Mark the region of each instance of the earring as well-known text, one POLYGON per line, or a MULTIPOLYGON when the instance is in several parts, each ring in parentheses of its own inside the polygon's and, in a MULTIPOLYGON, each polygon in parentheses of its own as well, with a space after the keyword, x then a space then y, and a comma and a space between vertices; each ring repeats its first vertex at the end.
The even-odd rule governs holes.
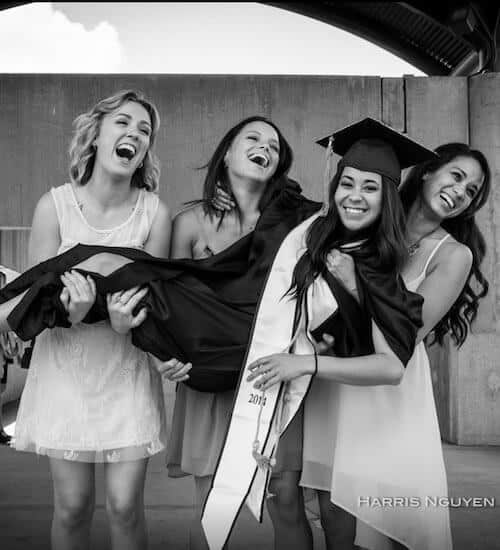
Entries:
POLYGON ((140 169, 144 166, 144 162, 140 162, 142 163, 137 167, 140 169))

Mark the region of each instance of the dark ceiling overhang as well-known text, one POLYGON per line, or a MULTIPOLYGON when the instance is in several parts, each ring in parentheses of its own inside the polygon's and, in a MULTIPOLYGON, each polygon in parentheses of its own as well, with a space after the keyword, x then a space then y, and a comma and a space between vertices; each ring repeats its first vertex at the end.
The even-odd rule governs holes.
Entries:
MULTIPOLYGON (((428 75, 468 75, 479 72, 498 70, 496 62, 498 48, 497 35, 500 12, 500 2, 493 0, 467 2, 463 1, 447 2, 436 0, 432 2, 373 2, 357 1, 353 2, 331 1, 299 2, 260 2, 319 20, 361 37, 395 54, 428 75)), ((7 9, 31 2, 0 2, 0 9, 7 9)))
MULTIPOLYGON (((475 72, 489 71, 494 70, 497 49, 495 38, 500 10, 500 6, 497 0, 469 2, 445 2, 436 0, 432 3, 424 2, 353 2, 331 1, 301 2, 262 2, 262 3, 311 17, 340 28, 374 43, 407 61, 428 75, 469 75, 475 72)), ((347 55, 344 51, 338 55, 347 55)))

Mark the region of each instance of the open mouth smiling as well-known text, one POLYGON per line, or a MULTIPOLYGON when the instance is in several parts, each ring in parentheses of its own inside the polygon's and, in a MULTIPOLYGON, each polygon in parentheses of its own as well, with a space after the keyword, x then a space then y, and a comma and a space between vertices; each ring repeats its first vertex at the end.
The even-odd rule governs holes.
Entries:
POLYGON ((344 210, 348 213, 353 214, 361 214, 365 213, 367 209, 358 207, 347 206, 343 206, 344 210))
POLYGON ((248 155, 249 160, 254 163, 264 168, 267 168, 270 162, 268 158, 268 157, 261 153, 255 153, 248 155))
POLYGON ((126 143, 124 143, 117 146, 116 151, 118 157, 123 158, 130 161, 136 154, 136 149, 133 145, 126 143))
POLYGON ((455 203, 447 193, 443 192, 441 192, 439 196, 445 203, 450 210, 454 209, 456 205, 455 203))

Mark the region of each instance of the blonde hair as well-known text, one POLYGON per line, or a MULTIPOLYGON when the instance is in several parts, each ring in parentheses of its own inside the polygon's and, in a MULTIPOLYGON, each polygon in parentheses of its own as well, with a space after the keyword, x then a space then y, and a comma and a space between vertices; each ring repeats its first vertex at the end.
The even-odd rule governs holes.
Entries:
POLYGON ((125 90, 101 100, 88 111, 78 116, 73 122, 74 134, 69 148, 70 164, 69 172, 71 180, 78 185, 85 185, 91 177, 94 165, 96 152, 94 142, 98 135, 103 117, 121 107, 124 103, 132 101, 141 105, 150 115, 152 130, 150 138, 150 145, 141 165, 132 176, 131 185, 140 188, 145 188, 149 191, 156 191, 159 185, 160 169, 159 160, 153 151, 153 147, 160 123, 160 118, 156 107, 142 93, 131 90, 125 90))

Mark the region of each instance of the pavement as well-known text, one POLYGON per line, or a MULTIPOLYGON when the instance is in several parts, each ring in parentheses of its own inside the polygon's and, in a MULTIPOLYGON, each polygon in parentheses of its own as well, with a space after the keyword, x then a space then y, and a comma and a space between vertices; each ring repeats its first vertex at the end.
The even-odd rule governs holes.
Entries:
MULTIPOLYGON (((500 550, 500 447, 468 447, 443 444, 452 507, 450 511, 454 550, 500 550), (480 497, 475 501, 465 501, 463 497, 480 497), (491 499, 496 500, 491 507, 491 499)), ((50 550, 50 527, 52 511, 52 490, 47 459, 30 453, 18 452, 6 446, 0 446, 0 550, 50 550)), ((173 479, 168 477, 164 465, 165 455, 161 453, 150 460, 145 491, 145 504, 148 526, 149 550, 186 550, 187 536, 194 503, 194 485, 191 477, 173 479)), ((243 509, 232 533, 228 550, 273 550, 273 536, 271 523, 266 514, 262 524, 257 523, 247 510, 243 509)), ((102 467, 98 467, 96 475, 96 499, 97 505, 92 528, 91 550, 104 550, 110 548, 104 505, 102 467)), ((12 433, 17 403, 10 403, 3 410, 8 433, 12 433)), ((315 550, 324 550, 322 534, 318 527, 313 527, 315 550)))

